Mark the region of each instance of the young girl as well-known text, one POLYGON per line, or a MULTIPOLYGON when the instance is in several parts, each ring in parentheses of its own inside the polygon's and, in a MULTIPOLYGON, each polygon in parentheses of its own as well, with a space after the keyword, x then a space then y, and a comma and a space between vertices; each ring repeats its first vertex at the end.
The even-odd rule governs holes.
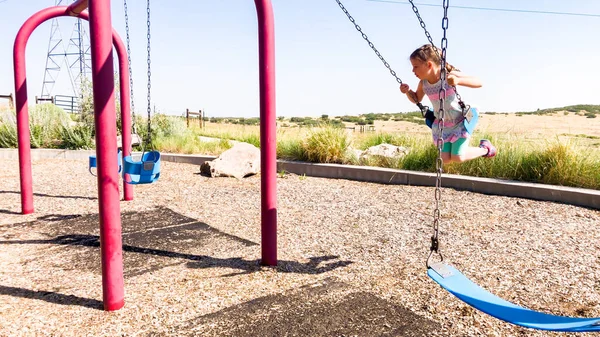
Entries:
MULTIPOLYGON (((468 161, 480 157, 495 157, 497 150, 489 141, 484 139, 480 141, 479 147, 469 147, 470 135, 465 126, 465 119, 457 98, 454 87, 460 85, 473 88, 481 87, 480 79, 465 75, 453 66, 446 64, 447 72, 446 95, 444 103, 444 124, 442 137, 444 144, 442 151, 442 158, 444 163, 468 161)), ((414 103, 420 102, 426 93, 432 104, 436 119, 432 126, 433 140, 436 145, 439 134, 439 115, 440 105, 439 94, 441 86, 441 62, 438 56, 442 52, 437 48, 438 54, 432 45, 426 44, 414 51, 410 56, 410 61, 413 67, 413 72, 420 81, 416 91, 410 90, 409 85, 403 83, 400 87, 400 91, 407 96, 410 101, 414 103)))

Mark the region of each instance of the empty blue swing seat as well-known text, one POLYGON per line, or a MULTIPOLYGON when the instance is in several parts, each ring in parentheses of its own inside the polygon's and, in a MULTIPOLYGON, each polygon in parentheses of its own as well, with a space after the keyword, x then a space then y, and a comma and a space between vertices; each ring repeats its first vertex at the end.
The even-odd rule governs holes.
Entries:
POLYGON ((125 182, 132 184, 146 184, 155 182, 160 177, 160 153, 157 151, 144 152, 140 161, 136 161, 130 156, 124 157, 123 174, 128 174, 131 180, 125 182))
POLYGON ((568 332, 583 332, 600 331, 600 317, 595 318, 571 317, 553 315, 528 309, 509 302, 496 296, 474 283, 459 271, 453 267, 442 262, 438 262, 428 269, 427 274, 443 288, 470 306, 499 319, 517 325, 533 329, 568 332))
MULTIPOLYGON (((94 176, 96 176, 92 169, 97 167, 97 160, 96 155, 90 155, 89 158, 89 167, 88 169, 90 173, 94 176)), ((122 169, 122 157, 121 152, 119 149, 117 154, 118 162, 118 173, 121 173, 122 169)))

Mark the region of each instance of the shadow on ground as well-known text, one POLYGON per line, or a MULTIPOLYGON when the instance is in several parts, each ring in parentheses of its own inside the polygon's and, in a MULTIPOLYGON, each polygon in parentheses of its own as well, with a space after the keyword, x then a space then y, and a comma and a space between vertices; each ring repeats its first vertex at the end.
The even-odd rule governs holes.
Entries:
MULTIPOLYGON (((237 251, 245 247, 260 246, 255 242, 223 232, 195 219, 184 216, 167 208, 159 208, 146 212, 129 212, 122 215, 123 256, 125 277, 135 276, 158 270, 171 265, 186 263, 187 268, 228 268, 240 271, 223 275, 228 276, 252 273, 262 269, 259 260, 245 260, 239 257, 219 258, 199 253, 209 246, 227 247, 229 251, 237 251)), ((0 245, 19 244, 33 244, 54 246, 59 245, 66 246, 68 250, 61 252, 53 251, 54 255, 62 253, 61 267, 67 270, 85 270, 100 274, 101 270, 99 255, 100 244, 98 215, 48 215, 26 224, 28 229, 43 233, 50 239, 20 240, 6 240, 0 240, 0 245)), ((337 256, 311 257, 307 263, 292 261, 278 261, 277 272, 319 274, 352 264, 352 261, 337 261, 337 256)), ((39 259, 46 258, 46 254, 41 253, 39 259)))
POLYGON ((411 311, 387 300, 378 297, 370 293, 358 290, 333 278, 328 278, 317 283, 307 285, 278 294, 259 298, 207 315, 201 316, 184 323, 175 330, 182 336, 228 336, 251 337, 278 336, 428 336, 441 327, 438 323, 417 315, 411 311))
POLYGON ((0 295, 6 295, 45 301, 56 304, 65 305, 75 305, 89 308, 103 310, 103 302, 93 299, 84 298, 72 295, 66 295, 51 291, 38 291, 21 288, 0 285, 0 295))

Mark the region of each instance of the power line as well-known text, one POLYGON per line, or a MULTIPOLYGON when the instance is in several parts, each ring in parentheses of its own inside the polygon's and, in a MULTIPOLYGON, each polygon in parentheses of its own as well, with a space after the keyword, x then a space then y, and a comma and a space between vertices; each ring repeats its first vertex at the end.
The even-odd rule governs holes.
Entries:
MULTIPOLYGON (((462 9, 481 10, 491 11, 514 12, 524 13, 545 14, 557 15, 574 16, 597 17, 600 17, 600 14, 577 13, 565 12, 542 11, 530 10, 499 8, 476 7, 468 6, 455 6, 453 5, 449 7, 462 9)), ((398 4, 411 4, 406 1, 378 0, 365 0, 371 2, 376 2, 398 4)), ((419 3, 415 3, 415 5, 424 6, 437 7, 441 7, 441 5, 433 4, 419 3)))

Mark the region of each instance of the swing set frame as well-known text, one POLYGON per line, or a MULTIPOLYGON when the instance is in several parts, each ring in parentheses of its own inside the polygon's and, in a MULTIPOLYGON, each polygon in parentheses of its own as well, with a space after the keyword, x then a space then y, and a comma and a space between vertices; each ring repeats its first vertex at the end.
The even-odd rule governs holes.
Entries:
MULTIPOLYGON (((34 212, 27 86, 26 77, 25 51, 28 39, 36 28, 44 22, 57 17, 68 16, 89 20, 92 67, 93 96, 97 167, 99 219, 101 250, 103 301, 104 309, 108 311, 118 310, 124 306, 124 291, 119 182, 117 147, 116 115, 113 58, 112 51, 114 42, 119 57, 120 89, 122 101, 123 156, 130 155, 131 125, 127 52, 120 38, 112 29, 110 0, 78 0, 68 6, 55 6, 44 9, 31 16, 21 27, 16 37, 13 49, 15 94, 21 197, 21 214, 30 214, 34 212)), ((276 185, 276 126, 274 20, 271 0, 255 0, 258 22, 259 76, 261 163, 261 264, 273 266, 277 264, 277 242, 276 238, 277 222, 276 185)), ((132 187, 124 182, 124 200, 133 200, 132 187)))

